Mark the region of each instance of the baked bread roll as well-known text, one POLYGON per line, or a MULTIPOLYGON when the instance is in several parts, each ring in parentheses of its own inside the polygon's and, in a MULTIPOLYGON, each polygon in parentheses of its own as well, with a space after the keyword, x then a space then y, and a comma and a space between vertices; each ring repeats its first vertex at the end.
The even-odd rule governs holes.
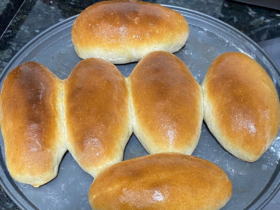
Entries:
POLYGON ((264 152, 268 149, 276 137, 278 132, 279 122, 279 105, 278 94, 272 81, 264 69, 255 61, 248 56, 244 54, 236 52, 229 52, 221 55, 215 59, 209 68, 202 85, 204 96, 204 118, 209 128, 212 133, 224 148, 235 156, 243 160, 251 162, 255 161, 261 157, 264 152))
POLYGON ((174 55, 170 53, 162 51, 157 51, 151 53, 143 58, 137 65, 129 77, 130 85, 130 91, 132 104, 133 122, 133 131, 144 147, 149 153, 171 152, 179 152, 187 154, 191 154, 197 145, 200 136, 203 117, 202 92, 199 85, 185 64, 178 58, 174 55))
POLYGON ((26 183, 38 187, 52 180, 57 174, 59 164, 66 150, 65 139, 63 129, 64 125, 63 118, 63 86, 61 81, 44 66, 36 62, 28 62, 18 66, 8 74, 3 84, 1 95, 1 104, 2 112, 1 127, 4 140, 6 161, 7 167, 12 177, 19 182, 26 183))
POLYGON ((94 176, 102 169, 107 166, 118 162, 123 159, 123 152, 126 144, 132 132, 130 121, 129 100, 128 92, 125 79, 114 65, 101 59, 90 58, 82 61, 74 68, 69 77, 65 81, 65 102, 64 100, 66 126, 67 146, 74 158, 86 172, 94 176))
POLYGON ((148 3, 135 0, 119 0, 115 1, 104 1, 93 5, 85 9, 77 18, 72 29, 72 40, 76 51, 79 57, 83 59, 94 57, 103 59, 116 64, 119 64, 137 61, 149 53, 156 50, 162 50, 171 52, 175 52, 182 48, 185 44, 189 34, 189 29, 188 24, 183 16, 177 12, 157 4, 148 3))
POLYGON ((101 172, 96 178, 92 184, 89 191, 89 202, 93 210, 141 209, 158 210, 158 209, 165 210, 175 209, 178 210, 198 210, 216 210, 221 208, 227 203, 231 196, 232 192, 232 185, 225 172, 214 164, 208 161, 192 156, 185 155, 177 153, 161 153, 132 159, 118 163, 101 172))

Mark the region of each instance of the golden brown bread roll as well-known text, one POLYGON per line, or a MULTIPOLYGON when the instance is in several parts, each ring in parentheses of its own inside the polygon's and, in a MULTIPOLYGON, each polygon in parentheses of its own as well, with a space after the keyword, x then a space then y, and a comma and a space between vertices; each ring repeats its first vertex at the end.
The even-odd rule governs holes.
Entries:
POLYGON ((202 85, 204 96, 204 118, 210 130, 223 147, 235 156, 243 160, 251 162, 256 161, 268 148, 272 143, 277 135, 279 124, 279 105, 278 94, 272 81, 264 69, 255 61, 248 56, 244 54, 236 52, 229 52, 221 55, 215 59, 209 68, 202 85))
POLYGON ((20 182, 29 184, 38 187, 50 181, 57 175, 58 167, 63 155, 66 151, 65 139, 63 131, 63 89, 62 82, 44 66, 36 62, 27 62, 13 69, 7 76, 2 87, 1 98, 2 116, 1 125, 2 133, 4 140, 6 161, 9 172, 14 179, 20 182))
POLYGON ((175 11, 159 5, 135 0, 119 0, 115 1, 104 1, 93 5, 84 10, 78 17, 75 22, 72 29, 72 40, 76 51, 79 57, 83 59, 92 57, 101 58, 116 64, 126 63, 140 60, 143 57, 149 53, 156 50, 163 50, 171 52, 175 52, 183 47, 188 37, 189 31, 188 24, 182 15, 175 11))
POLYGON ((172 152, 181 152, 187 154, 191 154, 194 150, 198 142, 200 136, 203 117, 202 93, 199 85, 185 64, 178 58, 174 55, 170 53, 162 51, 157 51, 151 53, 143 58, 137 65, 129 77, 130 92, 132 104, 133 122, 133 131, 145 148, 149 153, 172 152))
POLYGON ((91 185, 89 192, 89 202, 93 210, 108 210, 143 209, 168 210, 172 209, 181 210, 216 210, 221 208, 227 203, 231 196, 232 192, 232 185, 225 172, 214 164, 208 161, 192 156, 185 155, 177 153, 161 153, 132 159, 118 163, 106 169, 99 174, 91 185))
POLYGON ((65 111, 66 128, 67 146, 74 158, 85 171, 94 176, 102 169, 107 166, 113 164, 122 160, 123 156, 123 151, 132 131, 130 123, 129 98, 125 79, 114 65, 106 61, 99 59, 91 58, 82 61, 74 68, 69 77, 65 81, 65 99, 64 103, 65 111))

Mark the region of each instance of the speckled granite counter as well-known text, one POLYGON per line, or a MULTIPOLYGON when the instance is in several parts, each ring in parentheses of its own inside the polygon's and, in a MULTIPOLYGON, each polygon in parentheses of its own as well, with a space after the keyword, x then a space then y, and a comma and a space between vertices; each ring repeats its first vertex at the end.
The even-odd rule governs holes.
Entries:
MULTIPOLYGON (((88 6, 99 1, 91 0, 29 0, 24 2, 13 21, 3 35, 0 41, 0 70, 1 72, 13 56, 27 43, 33 38, 40 33, 51 26, 70 17, 79 13, 88 6)), ((150 2, 180 6, 198 11, 209 15, 219 19, 231 25, 244 33, 256 42, 259 42, 280 37, 280 11, 261 8, 233 2, 229 1, 217 0, 150 0, 150 2)), ((5 209, 19 209, 0 187, 0 210, 5 209)), ((264 209, 268 210, 273 209, 280 209, 279 201, 274 199, 269 206, 264 209)), ((0 23, 0 29, 2 27, 0 23)))

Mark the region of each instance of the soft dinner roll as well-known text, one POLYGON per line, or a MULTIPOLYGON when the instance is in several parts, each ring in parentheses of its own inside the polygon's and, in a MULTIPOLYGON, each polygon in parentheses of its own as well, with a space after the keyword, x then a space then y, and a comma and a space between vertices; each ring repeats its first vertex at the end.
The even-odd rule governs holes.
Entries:
POLYGON ((69 77, 65 81, 65 102, 64 100, 66 127, 67 146, 74 158, 85 171, 94 176, 102 169, 107 166, 113 164, 122 160, 125 146, 132 132, 130 122, 129 99, 128 92, 125 79, 114 65, 106 61, 99 59, 91 58, 82 61, 74 68, 69 77))
POLYGON ((93 210, 124 210, 128 209, 133 210, 139 209, 144 210, 169 210, 173 209, 180 210, 216 210, 221 208, 227 203, 231 196, 232 192, 232 185, 225 172, 214 164, 208 161, 192 156, 185 155, 177 153, 162 153, 131 159, 111 166, 100 173, 96 178, 92 184, 89 191, 89 202, 93 210))
POLYGON ((162 51, 157 51, 151 53, 143 58, 134 69, 129 78, 133 117, 133 131, 145 148, 149 153, 172 152, 179 152, 187 154, 191 154, 194 150, 198 142, 200 136, 203 117, 202 92, 200 87, 185 64, 178 58, 174 55, 170 53, 162 51))
POLYGON ((4 82, 1 94, 1 104, 2 112, 1 127, 4 140, 6 161, 9 172, 14 179, 20 182, 29 184, 38 187, 52 180, 57 174, 59 164, 66 150, 65 139, 63 129, 63 89, 62 82, 44 66, 36 62, 27 62, 13 69, 7 76, 4 82))
POLYGON ((118 0, 116 1, 104 1, 93 5, 84 10, 78 17, 75 22, 72 29, 72 40, 76 51, 79 57, 83 59, 94 57, 106 60, 116 64, 119 64, 137 61, 149 53, 156 50, 162 50, 171 52, 175 52, 182 48, 186 42, 189 34, 189 29, 188 24, 183 16, 177 12, 157 4, 150 3, 133 0, 118 0))
POLYGON ((210 130, 223 147, 235 156, 243 160, 251 162, 256 161, 268 148, 272 143, 277 135, 279 124, 279 102, 277 92, 273 83, 266 71, 255 61, 248 56, 244 54, 236 52, 229 52, 221 55, 215 59, 209 68, 202 85, 204 96, 204 118, 210 130))

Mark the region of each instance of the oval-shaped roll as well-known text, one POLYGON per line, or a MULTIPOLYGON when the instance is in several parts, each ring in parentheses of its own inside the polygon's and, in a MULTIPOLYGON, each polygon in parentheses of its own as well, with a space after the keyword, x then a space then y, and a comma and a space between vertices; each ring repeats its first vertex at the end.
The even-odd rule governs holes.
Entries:
POLYGON ((2 115, 1 124, 2 134, 4 139, 6 162, 9 172, 14 179, 20 182, 29 184, 38 187, 52 180, 57 174, 59 164, 63 156, 66 151, 66 147, 64 134, 63 103, 63 86, 61 81, 44 66, 36 62, 28 62, 18 66, 8 74, 3 84, 1 95, 1 101, 2 115))
POLYGON ((185 155, 177 153, 161 153, 132 159, 118 163, 101 172, 96 178, 92 184, 89 191, 89 202, 93 210, 119 210, 128 209, 171 210, 169 209, 184 210, 186 209, 191 210, 216 210, 221 208, 227 203, 231 196, 232 192, 232 185, 225 172, 214 164, 208 161, 192 156, 185 155))
POLYGON ((204 96, 204 118, 210 130, 223 147, 235 156, 243 160, 251 162, 255 161, 260 158, 272 143, 277 135, 279 126, 279 122, 280 116, 278 95, 275 87, 267 72, 254 60, 245 54, 236 52, 229 52, 221 55, 215 59, 209 68, 202 85, 204 96))
POLYGON ((100 58, 116 64, 119 64, 137 61, 149 53, 156 50, 163 50, 171 52, 175 52, 182 48, 186 42, 189 34, 189 29, 188 24, 184 17, 178 12, 162 6, 158 4, 143 2, 135 0, 117 0, 115 1, 104 1, 93 5, 87 8, 78 16, 73 25, 72 32, 72 40, 76 51, 79 57, 83 59, 92 57, 96 58, 100 58))
POLYGON ((137 65, 129 77, 133 117, 133 131, 147 151, 150 153, 171 152, 179 152, 187 154, 191 154, 197 145, 200 136, 203 117, 202 95, 201 88, 186 65, 178 58, 174 55, 170 53, 162 51, 157 51, 151 53, 143 58, 137 65))
POLYGON ((67 146, 74 158, 86 172, 94 176, 102 169, 107 166, 118 162, 122 160, 125 146, 132 132, 130 121, 129 98, 125 79, 114 65, 106 61, 99 59, 91 58, 79 62, 65 81, 65 102, 64 100, 65 112, 67 146))

